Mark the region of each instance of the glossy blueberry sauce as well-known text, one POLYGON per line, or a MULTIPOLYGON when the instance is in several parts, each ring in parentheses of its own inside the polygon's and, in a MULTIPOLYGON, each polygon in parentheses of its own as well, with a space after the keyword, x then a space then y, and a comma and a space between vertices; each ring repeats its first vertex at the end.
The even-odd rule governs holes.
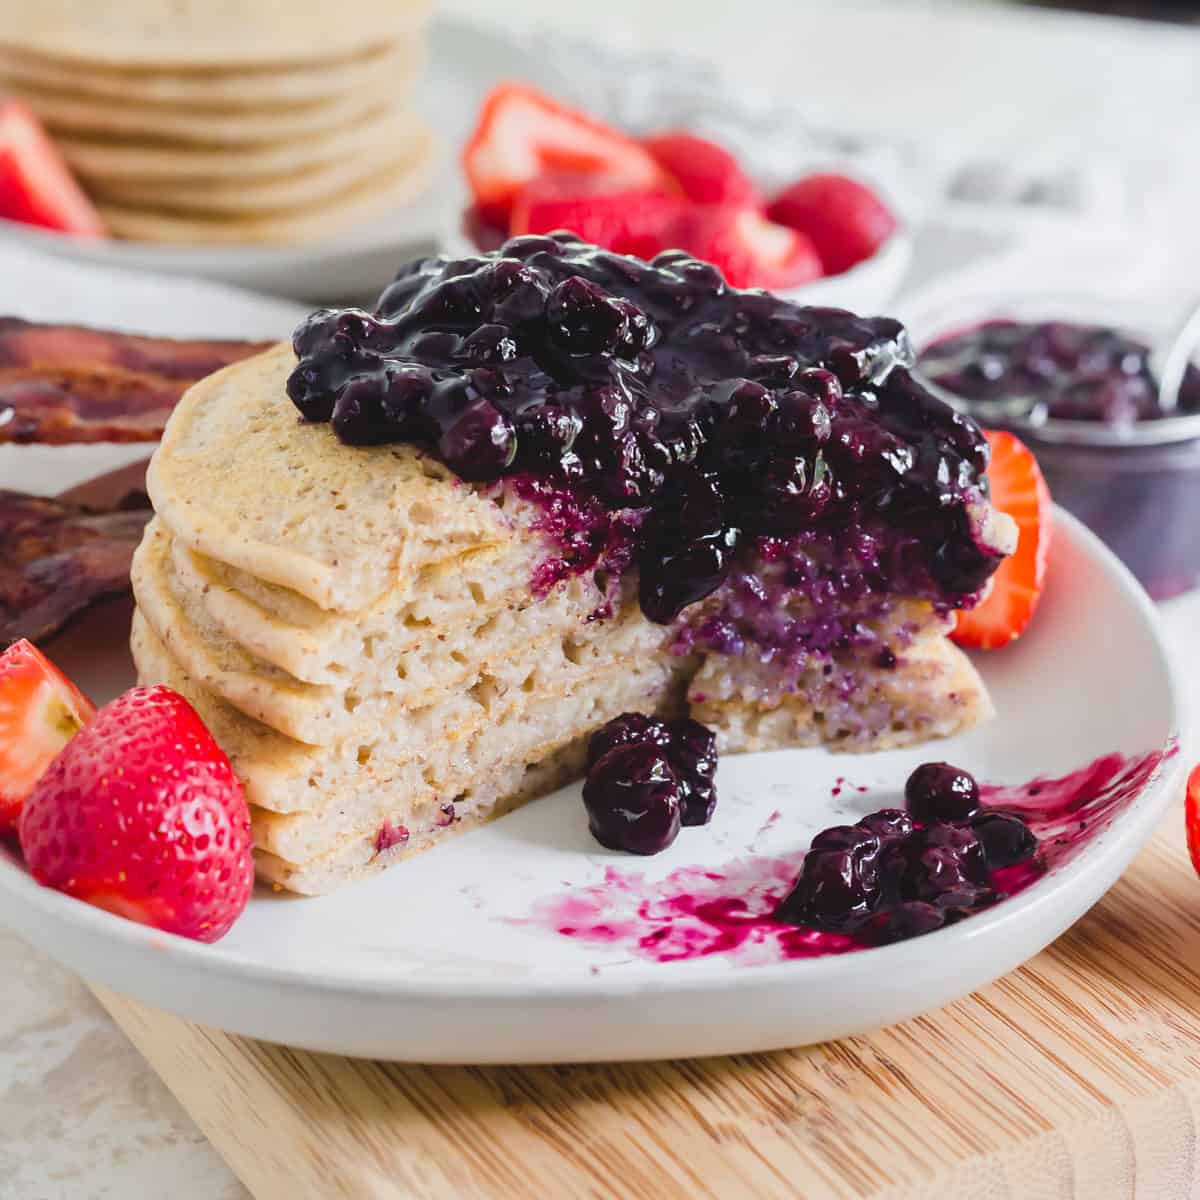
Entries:
MULTIPOLYGON (((528 917, 518 922, 590 945, 611 947, 652 962, 673 962, 726 954, 745 964, 764 963, 862 950, 873 944, 860 935, 822 931, 783 923, 774 914, 793 887, 805 850, 785 857, 748 855, 717 868, 683 867, 657 880, 640 873, 606 866, 602 883, 543 898, 528 917)), ((1070 861, 1143 792, 1176 748, 1172 747, 1134 756, 1110 754, 1062 777, 1039 777, 1020 785, 981 785, 982 812, 1016 812, 1028 823, 1040 842, 1035 859, 991 872, 991 885, 1000 901, 1020 893, 1051 869, 1070 861)))
MULTIPOLYGON (((1116 425, 1161 418, 1166 415, 1159 405, 1158 383, 1150 367, 1150 345, 1115 328, 1061 321, 1023 322, 996 319, 940 338, 921 353, 920 366, 929 379, 950 391, 976 403, 1025 398, 1031 402, 1030 417, 1093 421, 1116 425)), ((1178 413, 1200 412, 1200 371, 1189 365, 1178 395, 1178 413)))
POLYGON ((717 762, 717 738, 711 730, 689 718, 668 721, 638 712, 626 712, 611 720, 590 736, 583 799, 593 836, 607 848, 647 855, 659 853, 673 843, 683 827, 706 825, 711 820, 718 799, 714 779, 717 762))
POLYGON ((758 620, 785 592, 821 605, 832 593, 851 614, 827 635, 840 644, 861 621, 860 610, 893 591, 949 608, 969 606, 1002 558, 980 529, 988 451, 976 425, 925 391, 908 373, 914 357, 898 322, 794 305, 765 292, 730 289, 715 268, 674 250, 645 263, 557 235, 511 239, 495 252, 462 259, 424 258, 405 266, 371 313, 351 309, 319 311, 298 328, 289 394, 305 420, 328 423, 348 445, 406 441, 437 455, 463 479, 499 487, 503 481, 539 506, 560 553, 530 581, 537 592, 580 570, 637 568, 641 608, 650 619, 666 623, 737 575, 722 606, 726 621, 694 635, 703 644, 743 621, 737 637, 809 644, 822 633, 803 622, 777 633, 758 620))

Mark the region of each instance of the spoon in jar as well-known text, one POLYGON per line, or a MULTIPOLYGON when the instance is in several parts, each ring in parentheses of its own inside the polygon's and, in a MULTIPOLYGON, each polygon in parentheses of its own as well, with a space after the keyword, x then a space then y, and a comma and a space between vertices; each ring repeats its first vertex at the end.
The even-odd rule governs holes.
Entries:
POLYGON ((1164 414, 1173 414, 1178 408, 1180 393, 1185 376, 1200 338, 1200 301, 1189 310, 1186 317, 1175 329, 1169 337, 1158 342, 1152 349, 1149 362, 1152 375, 1158 382, 1158 408, 1164 414))

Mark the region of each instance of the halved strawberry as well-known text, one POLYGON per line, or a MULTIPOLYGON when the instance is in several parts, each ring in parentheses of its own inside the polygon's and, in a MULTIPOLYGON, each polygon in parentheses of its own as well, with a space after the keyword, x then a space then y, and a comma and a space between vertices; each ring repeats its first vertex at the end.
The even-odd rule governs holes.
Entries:
POLYGON ((1190 774, 1187 783, 1185 804, 1187 844, 1192 863, 1198 874, 1200 874, 1200 766, 1196 766, 1190 774))
POLYGON ((667 178, 649 153, 634 140, 576 110, 572 110, 531 87, 513 82, 498 85, 483 101, 476 128, 463 151, 463 165, 479 211, 486 220, 500 228, 508 228, 513 199, 525 183, 550 172, 603 175, 611 181, 612 190, 639 190, 662 185, 667 178))
POLYGON ((27 866, 38 882, 134 921, 209 943, 224 935, 247 905, 254 879, 250 816, 240 783, 229 761, 185 698, 164 687, 134 688, 105 706, 52 763, 25 803, 19 823, 20 842, 27 866))
POLYGON ((23 803, 60 751, 95 713, 94 705, 27 639, 12 644, 0 657, 0 831, 14 828, 23 803))
POLYGON ((28 108, 14 100, 0 105, 0 218, 89 238, 104 237, 105 230, 99 214, 73 177, 58 151, 28 108))
POLYGON ((509 229, 510 236, 567 230, 596 245, 620 253, 649 258, 671 245, 666 237, 673 224, 687 208, 687 201, 677 193, 659 188, 611 191, 607 177, 564 175, 554 173, 534 180, 520 190, 514 198, 509 229))
POLYGON ((992 589, 983 602, 972 609, 959 611, 951 638, 961 645, 985 649, 1001 647, 1018 638, 1032 618, 1044 586, 1052 528, 1052 503, 1050 493, 1032 452, 1011 432, 985 431, 993 455, 987 472, 994 507, 1012 517, 1019 529, 1018 547, 999 567, 992 579, 992 589))
POLYGON ((710 140, 685 132, 667 132, 645 139, 643 144, 659 165, 677 182, 685 197, 695 203, 756 207, 760 203, 757 190, 732 153, 710 140))
POLYGON ((802 234, 769 221, 756 209, 702 206, 692 209, 681 216, 668 235, 672 245, 717 266, 731 286, 739 288, 793 288, 812 281, 822 275, 820 260, 810 241, 802 234))
POLYGON ((897 228, 897 219, 876 193, 864 183, 838 174, 820 173, 811 175, 791 185, 776 197, 766 210, 770 219, 805 233, 815 245, 827 274, 838 274, 873 256, 897 228))

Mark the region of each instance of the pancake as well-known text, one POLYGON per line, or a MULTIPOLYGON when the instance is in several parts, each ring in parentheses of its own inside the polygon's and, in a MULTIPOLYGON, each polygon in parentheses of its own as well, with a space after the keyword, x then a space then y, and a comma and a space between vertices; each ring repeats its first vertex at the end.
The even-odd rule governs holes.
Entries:
POLYGON ((518 534, 505 512, 480 491, 459 483, 447 467, 408 445, 362 447, 349 454, 325 426, 301 423, 284 389, 295 359, 290 346, 281 346, 244 362, 240 369, 219 371, 189 390, 176 407, 147 473, 147 488, 157 512, 177 539, 194 551, 242 570, 252 577, 293 590, 322 609, 353 613, 367 608, 388 589, 455 554, 513 541, 518 534))
POLYGON ((173 580, 169 534, 157 520, 135 556, 132 573, 135 598, 148 624, 188 674, 240 711, 286 735, 308 744, 327 745, 352 735, 359 743, 380 737, 382 729, 404 719, 404 712, 434 704, 444 695, 479 687, 483 678, 504 692, 536 689, 558 694, 618 662, 634 661, 662 650, 671 633, 642 617, 631 592, 622 608, 607 621, 588 621, 596 598, 565 588, 518 611, 494 613, 487 631, 467 630, 464 637, 438 623, 398 655, 388 646, 347 666, 337 686, 308 685, 254 657, 211 622, 197 593, 173 580))
POLYGON ((74 172, 89 186, 117 180, 132 186, 153 182, 237 185, 240 181, 252 188, 257 180, 276 178, 326 164, 350 162, 385 154, 388 147, 426 133, 424 125, 408 111, 387 105, 355 122, 352 126, 298 140, 223 147, 192 145, 153 145, 140 141, 99 140, 60 134, 54 140, 74 172))
POLYGON ((374 793, 373 803, 391 794, 393 808, 403 803, 396 793, 459 778, 465 769, 463 757, 489 728, 508 722, 517 727, 531 706, 588 692, 600 699, 611 694, 626 695, 626 682, 634 680, 637 692, 652 708, 670 694, 679 697, 679 684, 695 665, 668 653, 617 662, 566 689, 538 696, 536 684, 500 692, 489 679, 471 691, 455 691, 433 705, 410 711, 378 738, 360 745, 349 739, 332 746, 314 747, 289 739, 229 705, 188 674, 158 638, 140 611, 135 613, 131 643, 140 678, 147 683, 167 683, 189 699, 230 758, 244 785, 248 802, 255 808, 278 813, 318 813, 347 805, 358 794, 374 793))
POLYGON ((398 207, 417 196, 428 183, 430 162, 428 158, 417 164, 407 163, 374 173, 359 183, 313 205, 255 215, 230 216, 166 211, 100 202, 97 206, 110 232, 117 237, 136 241, 191 245, 285 245, 328 240, 348 226, 398 207))
POLYGON ((385 42, 344 58, 263 69, 246 68, 193 71, 120 70, 83 62, 67 64, 61 61, 0 46, 0 84, 26 86, 45 92, 151 106, 179 106, 187 109, 219 107, 236 108, 302 105, 336 98, 360 87, 377 88, 388 83, 398 84, 418 71, 424 52, 416 37, 408 36, 385 42))
MULTIPOLYGON (((628 664, 616 672, 580 685, 565 696, 535 699, 506 718, 481 721, 466 738, 431 740, 425 756, 379 761, 372 758, 342 786, 310 788, 320 799, 319 807, 280 816, 255 804, 261 793, 249 788, 259 873, 268 880, 305 893, 327 891, 350 878, 384 867, 396 858, 494 818, 557 787, 579 773, 588 733, 621 711, 635 710, 674 712, 678 705, 677 681, 686 664, 665 658, 628 664), (387 855, 389 837, 402 829, 406 835, 387 855)), ((255 740, 278 741, 223 704, 187 675, 152 633, 137 613, 131 644, 142 681, 169 685, 188 698, 230 754, 239 775, 254 770, 244 748, 261 761, 267 752, 255 740)), ((329 752, 307 750, 308 767, 321 771, 315 760, 329 752)))
POLYGON ((865 657, 841 656, 830 671, 818 660, 796 677, 787 691, 772 695, 765 671, 756 673, 755 665, 710 655, 689 683, 688 700, 690 715, 716 731, 721 749, 748 752, 791 746, 824 745, 833 750, 856 753, 894 749, 954 735, 992 718, 994 710, 983 683, 967 656, 945 637, 953 618, 939 619, 928 613, 926 625, 906 647, 896 668, 881 672, 865 657))
POLYGON ((430 7, 428 0, 358 0, 352 16, 331 18, 329 6, 316 0, 258 0, 252 5, 240 0, 123 0, 118 4, 96 3, 92 0, 0 0, 0 44, 22 52, 27 51, 66 65, 80 63, 118 69, 199 70, 298 65, 353 57, 406 33, 425 21, 430 7))
MULTIPOLYGON (((343 683, 351 664, 388 654, 388 661, 405 659, 406 675, 423 671, 419 652, 429 630, 435 627, 446 655, 465 654, 475 639, 491 637, 502 623, 531 604, 529 581, 546 551, 536 543, 514 540, 511 544, 473 550, 427 565, 385 593, 367 609, 350 615, 324 611, 301 596, 198 554, 172 540, 173 574, 178 583, 199 595, 210 621, 254 656, 305 682, 320 684, 343 683)), ((606 599, 590 576, 576 576, 561 585, 581 611, 592 612, 606 599)))
POLYGON ((347 129, 377 111, 394 106, 405 97, 404 79, 395 86, 386 78, 371 85, 364 85, 327 99, 276 107, 255 106, 250 108, 153 106, 132 102, 80 97, 10 81, 6 90, 26 104, 53 134, 65 133, 103 139, 132 139, 142 143, 220 147, 286 142, 347 129))
POLYGON ((397 124, 396 137, 373 151, 282 174, 232 180, 220 178, 179 182, 162 180, 149 184, 144 180, 93 180, 88 187, 93 197, 101 201, 135 206, 150 200, 161 209, 238 218, 248 214, 273 213, 324 205, 376 176, 382 170, 423 170, 430 151, 428 132, 411 122, 397 124))

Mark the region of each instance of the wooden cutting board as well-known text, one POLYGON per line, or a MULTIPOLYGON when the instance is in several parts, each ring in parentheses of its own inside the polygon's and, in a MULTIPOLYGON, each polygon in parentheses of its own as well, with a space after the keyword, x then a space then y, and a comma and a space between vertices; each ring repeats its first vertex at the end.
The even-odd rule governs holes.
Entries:
POLYGON ((959 1004, 867 1037, 771 1055, 633 1065, 483 1069, 409 1066, 350 1060, 285 1049, 200 1028, 97 989, 98 996, 258 1200, 403 1197, 632 1197, 640 1200, 707 1197, 887 1197, 891 1200, 1052 1200, 1174 1200, 1200 1196, 1200 884, 1186 858, 1180 808, 1175 806, 1153 842, 1114 890, 1076 927, 1030 964, 959 1004))

